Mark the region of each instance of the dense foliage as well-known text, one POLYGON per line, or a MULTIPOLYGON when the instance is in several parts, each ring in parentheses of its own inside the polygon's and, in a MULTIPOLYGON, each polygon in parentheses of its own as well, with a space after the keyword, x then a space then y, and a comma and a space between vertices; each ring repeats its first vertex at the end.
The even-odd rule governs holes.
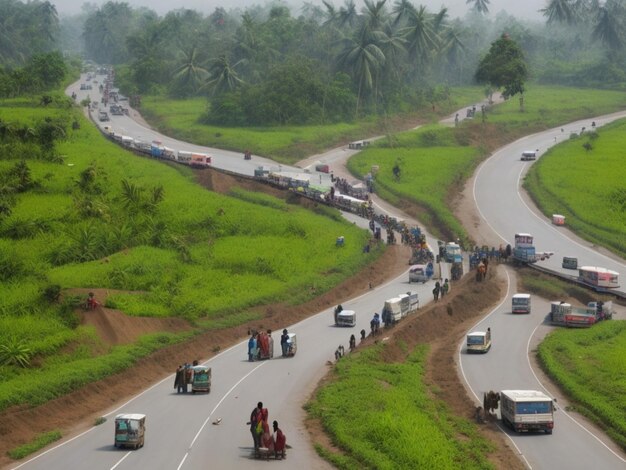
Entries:
POLYGON ((517 94, 523 94, 524 90, 524 84, 528 76, 528 70, 525 58, 523 52, 517 43, 511 39, 508 35, 504 35, 492 44, 488 53, 480 62, 476 74, 476 78, 477 82, 487 84, 497 90, 503 89, 502 93, 505 98, 511 97, 517 94))

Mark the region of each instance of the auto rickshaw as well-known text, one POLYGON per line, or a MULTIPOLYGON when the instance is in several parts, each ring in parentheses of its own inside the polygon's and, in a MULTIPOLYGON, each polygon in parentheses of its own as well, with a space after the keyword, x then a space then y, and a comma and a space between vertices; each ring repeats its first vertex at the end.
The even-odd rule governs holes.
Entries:
POLYGON ((192 385, 191 389, 192 393, 203 392, 210 393, 211 383, 211 368, 206 366, 201 365, 197 365, 192 367, 193 374, 192 379, 192 385))
POLYGON ((114 447, 131 447, 135 449, 144 446, 145 428, 145 420, 146 416, 143 414, 120 414, 115 417, 115 430, 114 447))
POLYGON ((292 333, 289 333, 287 343, 288 347, 287 348, 287 352, 286 356, 289 357, 294 357, 297 351, 297 339, 296 334, 292 333))

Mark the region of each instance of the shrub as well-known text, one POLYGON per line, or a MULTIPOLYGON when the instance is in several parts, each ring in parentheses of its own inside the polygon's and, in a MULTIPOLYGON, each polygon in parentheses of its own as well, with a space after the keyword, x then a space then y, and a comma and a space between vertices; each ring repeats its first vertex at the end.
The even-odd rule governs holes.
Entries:
POLYGON ((40 435, 32 442, 18 447, 8 452, 8 454, 12 459, 19 460, 41 449, 51 443, 60 440, 62 437, 61 431, 55 430, 40 435))

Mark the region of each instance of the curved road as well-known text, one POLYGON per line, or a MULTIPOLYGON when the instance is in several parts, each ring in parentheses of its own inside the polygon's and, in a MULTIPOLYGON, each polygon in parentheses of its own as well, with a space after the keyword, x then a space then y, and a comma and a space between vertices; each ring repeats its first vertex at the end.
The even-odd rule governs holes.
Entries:
MULTIPOLYGON (((555 256, 539 263, 557 272, 572 273, 561 268, 562 256, 577 256, 581 265, 603 266, 625 274, 625 261, 604 250, 599 252, 564 227, 557 227, 538 211, 521 188, 521 183, 530 163, 520 161, 522 150, 539 149, 541 154, 549 147, 569 137, 570 132, 579 132, 583 126, 589 127, 591 120, 583 120, 523 138, 499 150, 479 167, 474 178, 473 193, 481 218, 490 229, 490 233, 482 232, 489 244, 511 243, 515 232, 533 233, 538 251, 553 251, 555 256)), ((553 328, 544 323, 550 308, 550 302, 534 297, 531 315, 512 315, 510 306, 515 284, 513 270, 506 270, 511 282, 504 302, 474 327, 479 330, 492 329, 494 346, 487 355, 466 355, 464 346, 460 344, 458 360, 460 371, 471 393, 482 404, 482 393, 489 390, 516 389, 534 389, 548 392, 531 367, 530 359, 532 346, 553 328)), ((626 468, 626 456, 605 436, 580 418, 576 418, 560 407, 555 414, 555 429, 553 435, 533 434, 517 435, 507 428, 503 430, 509 437, 529 468, 610 469, 626 468)), ((626 116, 625 111, 594 119, 599 126, 626 116)), ((620 290, 626 290, 623 281, 620 290)))
MULTIPOLYGON (((245 422, 257 401, 262 400, 269 409, 271 420, 278 419, 292 449, 288 453, 288 465, 306 468, 329 468, 328 464, 317 457, 310 445, 304 425, 302 403, 326 372, 325 362, 333 359, 333 353, 338 344, 347 345, 349 336, 369 327, 369 321, 375 310, 379 312, 385 299, 409 290, 418 291, 422 302, 430 300, 431 285, 408 286, 406 273, 360 297, 344 303, 344 308, 357 310, 357 328, 335 328, 332 323, 332 311, 328 310, 286 328, 298 334, 299 351, 294 358, 251 363, 247 362, 246 343, 240 343, 207 361, 213 370, 213 388, 209 395, 176 395, 173 389, 173 377, 168 377, 121 406, 107 412, 108 421, 68 440, 15 467, 27 469, 83 468, 98 469, 152 468, 165 469, 233 468, 255 468, 260 464, 251 458, 251 437, 245 422), (137 412, 147 414, 146 447, 138 452, 113 449, 113 416, 120 412, 128 413, 137 412), (220 425, 211 424, 221 417, 220 425)), ((214 157, 214 166, 250 175, 258 164, 278 165, 273 162, 256 157, 248 163, 237 153, 199 147, 162 136, 138 124, 126 116, 113 116, 110 124, 117 132, 147 141, 158 139, 171 148, 211 153, 214 157)), ((500 367, 488 369, 496 373, 522 371, 524 365, 520 358, 526 358, 525 348, 535 315, 518 319, 530 323, 522 330, 509 328, 513 333, 505 340, 506 325, 492 324, 495 346, 488 355, 474 358, 499 361, 500 367), (504 350, 497 344, 508 344, 504 350)), ((490 383, 490 388, 498 388, 497 380, 477 375, 486 369, 464 364, 470 383, 490 383)), ((552 468, 581 468, 575 459, 568 464, 568 452, 559 453, 559 462, 549 463, 552 468)), ((82 92, 76 83, 68 92, 76 91, 79 100, 88 95, 97 96, 97 90, 82 92)), ((532 450, 549 442, 545 440, 523 455, 533 462, 532 450)), ((553 438, 566 435, 559 421, 553 438)), ((608 467, 594 465, 599 468, 617 468, 608 460, 608 467)), ((338 159, 338 150, 327 157, 338 159)), ((508 233, 508 227, 503 227, 501 233, 508 233)), ((582 449, 589 444, 575 444, 582 449)), ((363 220, 355 218, 355 222, 363 224, 363 220)))

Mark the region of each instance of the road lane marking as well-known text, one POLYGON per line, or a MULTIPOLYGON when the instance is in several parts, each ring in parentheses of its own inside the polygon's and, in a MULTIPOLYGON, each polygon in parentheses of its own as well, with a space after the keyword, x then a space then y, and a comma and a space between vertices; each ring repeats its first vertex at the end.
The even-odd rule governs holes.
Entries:
MULTIPOLYGON (((626 462, 626 459, 623 458, 609 447, 608 445, 604 443, 602 439, 578 421, 565 410, 562 406, 560 409, 565 416, 566 416, 577 425, 589 434, 595 439, 603 446, 614 455, 622 462, 626 462)), ((530 357, 530 344, 533 337, 537 330, 541 325, 541 323, 535 327, 528 340, 527 345, 527 359, 529 367, 538 384, 543 388, 547 395, 553 398, 550 393, 540 380, 538 376, 536 375, 531 362, 530 357)))
POLYGON ((201 433, 208 423, 211 417, 222 403, 232 392, 236 387, 248 377, 265 364, 268 362, 263 362, 250 371, 238 381, 227 391, 209 414, 206 419, 203 423, 193 439, 188 449, 176 470, 181 469, 188 456, 189 452, 198 438, 201 433))
MULTIPOLYGON (((502 302, 495 307, 491 312, 476 323, 468 331, 473 331, 477 326, 495 313, 507 302, 510 295, 511 283, 508 270, 504 270, 507 278, 507 291, 502 302)), ((462 352, 464 341, 462 341, 459 347, 458 356, 459 356, 458 360, 459 368, 467 389, 469 389, 479 403, 482 402, 470 384, 465 374, 462 363, 462 352)), ((532 470, 532 467, 522 452, 511 437, 505 431, 499 423, 495 424, 510 441, 518 453, 525 463, 528 469, 532 470)))
POLYGON ((131 453, 131 451, 128 451, 125 456, 121 458, 110 470, 113 470, 119 466, 131 453))

